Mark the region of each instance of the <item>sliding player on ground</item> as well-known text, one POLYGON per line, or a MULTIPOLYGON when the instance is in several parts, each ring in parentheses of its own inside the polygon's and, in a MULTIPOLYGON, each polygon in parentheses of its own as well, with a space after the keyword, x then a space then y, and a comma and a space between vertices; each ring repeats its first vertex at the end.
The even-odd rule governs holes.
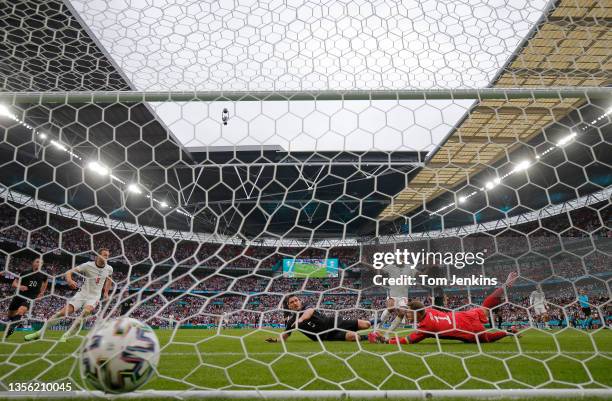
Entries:
MULTIPOLYGON (((408 286, 404 285, 388 285, 388 295, 386 301, 386 308, 382 313, 379 320, 374 322, 375 328, 373 329, 383 331, 385 338, 389 338, 390 333, 394 333, 397 328, 404 323, 408 304, 408 286), (385 331, 384 326, 389 323, 389 326, 385 331)), ((401 268, 395 265, 388 265, 383 267, 383 271, 387 272, 389 279, 398 279, 403 275, 414 277, 416 273, 416 269, 411 269, 407 267, 401 268)))
MULTIPOLYGON (((409 286, 403 285, 388 285, 388 297, 386 303, 386 308, 382 313, 380 319, 375 324, 375 331, 383 331, 386 340, 391 335, 395 332, 398 327, 406 323, 405 317, 408 311, 409 291, 409 286), (388 323, 389 327, 385 330, 384 325, 388 323)), ((399 267, 395 265, 387 265, 382 269, 387 272, 389 278, 399 278, 402 276, 414 277, 424 275, 431 277, 438 277, 442 270, 437 266, 420 266, 415 268, 403 267, 399 267)), ((433 306, 443 310, 446 304, 446 300, 443 288, 439 287, 428 288, 431 293, 431 302, 433 306)))
MULTIPOLYGON (((334 317, 327 316, 313 307, 306 306, 297 295, 293 294, 286 297, 284 303, 284 308, 285 330, 281 335, 281 340, 286 341, 292 333, 296 329, 313 341, 348 341, 367 340, 367 336, 359 336, 356 331, 369 329, 371 325, 369 321, 358 319, 346 319, 339 317, 337 321, 334 317)), ((269 337, 265 341, 270 343, 274 343, 278 342, 278 338, 269 337)))
POLYGON ((73 273, 78 273, 84 277, 84 281, 78 292, 70 299, 66 305, 52 316, 43 326, 40 330, 26 336, 24 340, 29 341, 39 339, 47 328, 52 326, 64 318, 77 311, 82 310, 82 313, 74 319, 73 323, 66 333, 59 339, 59 342, 64 342, 72 335, 78 333, 84 320, 93 313, 100 300, 101 294, 103 291, 104 301, 108 300, 109 291, 111 286, 111 276, 114 269, 106 263, 110 255, 110 250, 103 248, 99 250, 94 261, 87 262, 73 268, 66 273, 66 280, 69 287, 76 290, 79 287, 72 277, 73 273))
MULTIPOLYGON (((408 306, 411 312, 406 315, 407 320, 415 320, 418 328, 408 336, 399 339, 400 344, 412 344, 417 343, 427 338, 453 339, 469 343, 479 342, 484 343, 495 342, 509 335, 517 335, 517 330, 512 327, 509 331, 485 332, 484 323, 488 322, 489 310, 503 303, 504 289, 509 289, 519 276, 516 272, 512 272, 508 277, 504 285, 494 290, 492 294, 485 299, 482 306, 465 311, 451 312, 440 311, 431 307, 426 308, 420 301, 411 301, 408 306)), ((395 344, 399 341, 395 337, 387 341, 377 332, 373 332, 368 335, 369 342, 373 342, 395 344)))
POLYGON ((547 311, 545 295, 540 285, 538 283, 537 289, 531 293, 529 298, 530 304, 533 309, 536 327, 544 326, 542 327, 550 331, 548 313, 547 311))
POLYGON ((5 335, 5 339, 12 335, 19 324, 19 322, 31 308, 31 304, 34 299, 42 298, 46 290, 48 282, 48 276, 41 272, 42 262, 42 258, 35 258, 32 262, 32 271, 26 274, 13 280, 12 287, 17 289, 17 293, 12 299, 9 305, 7 314, 9 322, 5 335))

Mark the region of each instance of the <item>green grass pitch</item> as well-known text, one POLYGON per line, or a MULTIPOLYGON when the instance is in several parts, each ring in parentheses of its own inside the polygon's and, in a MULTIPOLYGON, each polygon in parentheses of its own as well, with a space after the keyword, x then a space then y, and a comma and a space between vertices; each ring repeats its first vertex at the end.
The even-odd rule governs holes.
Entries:
POLYGON ((316 268, 312 264, 308 264, 297 262, 295 262, 293 266, 293 277, 298 278, 323 278, 327 277, 327 267, 323 266, 316 268))
MULTIPOLYGON (((477 345, 444 340, 437 342, 433 338, 416 345, 396 346, 380 344, 333 342, 319 344, 296 332, 285 344, 267 344, 263 339, 279 331, 226 329, 218 333, 212 330, 182 329, 155 331, 163 348, 158 373, 144 388, 149 389, 170 390, 207 389, 302 389, 306 390, 341 389, 375 390, 424 389, 525 388, 539 386, 551 388, 612 388, 612 334, 609 329, 588 333, 575 329, 547 332, 529 329, 521 339, 506 338, 497 343, 477 345)), ((6 390, 9 383, 36 380, 47 382, 72 380, 82 385, 78 372, 77 351, 81 341, 78 337, 63 344, 53 342, 62 332, 49 332, 49 340, 23 343, 23 333, 17 332, 8 342, 0 343, 0 385, 6 390)))

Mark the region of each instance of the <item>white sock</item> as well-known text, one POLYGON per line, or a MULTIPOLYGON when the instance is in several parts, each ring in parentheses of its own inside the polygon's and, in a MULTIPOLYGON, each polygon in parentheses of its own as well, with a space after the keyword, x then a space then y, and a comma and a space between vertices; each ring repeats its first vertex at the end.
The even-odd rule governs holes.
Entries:
POLYGON ((39 331, 41 335, 44 334, 47 328, 52 327, 66 317, 62 314, 60 315, 55 315, 45 322, 39 331))
POLYGON ((73 322, 69 329, 67 330, 66 335, 68 336, 72 336, 76 331, 77 333, 80 331, 83 320, 84 320, 82 316, 78 316, 73 322))

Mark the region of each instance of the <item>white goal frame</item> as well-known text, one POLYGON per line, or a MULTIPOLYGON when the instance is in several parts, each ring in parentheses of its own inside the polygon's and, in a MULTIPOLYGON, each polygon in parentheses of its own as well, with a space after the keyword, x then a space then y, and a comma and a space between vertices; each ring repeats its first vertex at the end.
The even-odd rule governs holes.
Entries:
POLYGON ((376 90, 349 90, 345 91, 331 90, 309 91, 84 91, 62 92, 8 92, 0 93, 0 102, 12 104, 79 103, 153 102, 228 101, 294 101, 359 100, 389 100, 494 99, 580 98, 604 99, 612 97, 612 87, 534 87, 532 88, 474 88, 440 89, 376 90))

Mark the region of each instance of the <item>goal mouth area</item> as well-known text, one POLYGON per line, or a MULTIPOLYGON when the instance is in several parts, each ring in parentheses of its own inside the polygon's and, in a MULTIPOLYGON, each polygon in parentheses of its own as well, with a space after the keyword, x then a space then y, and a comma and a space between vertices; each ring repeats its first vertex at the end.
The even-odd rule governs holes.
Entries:
POLYGON ((605 389, 486 389, 478 390, 466 389, 463 390, 327 390, 290 391, 286 390, 217 390, 169 391, 161 390, 139 391, 130 393, 113 395, 98 391, 52 392, 42 394, 38 392, 0 392, 0 398, 5 399, 27 399, 31 398, 60 400, 65 399, 141 399, 152 400, 183 399, 212 399, 220 401, 226 399, 267 399, 284 400, 289 399, 312 400, 341 399, 361 400, 380 399, 399 400, 438 399, 494 399, 498 400, 543 398, 560 399, 612 399, 612 391, 605 389))
POLYGON ((0 84, 0 400, 108 401, 131 400, 261 400, 332 401, 419 400, 576 401, 612 399, 612 0, 452 1, 272 1, 268 0, 174 1, 9 0, 0 10, 2 52, 0 84))

